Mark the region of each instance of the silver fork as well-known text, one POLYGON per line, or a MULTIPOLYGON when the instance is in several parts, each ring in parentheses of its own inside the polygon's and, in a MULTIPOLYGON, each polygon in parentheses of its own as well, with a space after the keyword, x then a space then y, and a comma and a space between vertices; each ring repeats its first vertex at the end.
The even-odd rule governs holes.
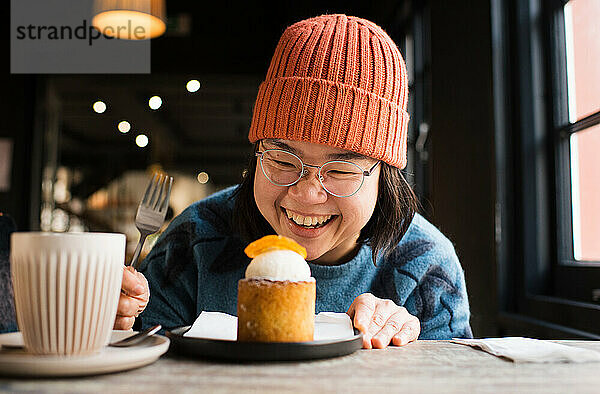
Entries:
POLYGON ((164 222, 168 207, 173 178, 162 174, 155 174, 147 187, 143 198, 138 207, 135 219, 135 224, 140 233, 140 239, 135 250, 133 257, 129 265, 137 269, 139 265, 138 259, 145 240, 147 236, 158 231, 164 222))

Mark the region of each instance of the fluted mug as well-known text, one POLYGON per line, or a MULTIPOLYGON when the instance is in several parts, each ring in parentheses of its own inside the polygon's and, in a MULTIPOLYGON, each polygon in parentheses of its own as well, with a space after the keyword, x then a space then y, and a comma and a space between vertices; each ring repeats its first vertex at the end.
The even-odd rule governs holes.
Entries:
POLYGON ((35 354, 58 355, 79 355, 95 353, 108 344, 116 316, 125 256, 125 234, 88 232, 78 233, 23 232, 16 232, 11 235, 11 271, 14 291, 17 322, 27 350, 35 354))

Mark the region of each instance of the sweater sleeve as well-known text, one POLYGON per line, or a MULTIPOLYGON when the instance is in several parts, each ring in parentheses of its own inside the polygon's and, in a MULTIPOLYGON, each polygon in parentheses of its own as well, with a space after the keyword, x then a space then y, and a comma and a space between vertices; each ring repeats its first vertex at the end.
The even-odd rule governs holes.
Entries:
POLYGON ((197 266, 191 256, 190 237, 186 224, 175 220, 160 237, 156 244, 140 266, 140 272, 146 276, 150 290, 150 299, 145 310, 141 315, 142 329, 157 324, 161 324, 165 330, 192 324, 196 316, 197 280, 197 266))
POLYGON ((469 322, 470 314, 464 274, 453 248, 445 247, 433 248, 427 256, 422 256, 429 260, 428 268, 405 303, 414 310, 421 321, 422 330, 419 339, 428 339, 473 338, 469 322))
POLYGON ((18 330, 15 311, 12 282, 11 283, 10 256, 10 234, 15 231, 15 224, 11 217, 0 214, 0 333, 6 333, 18 330))
POLYGON ((418 317, 421 324, 421 333, 418 339, 450 339, 455 337, 472 338, 472 333, 469 321, 470 314, 464 274, 452 243, 431 224, 420 218, 420 223, 411 225, 411 228, 395 252, 387 259, 386 266, 378 275, 379 289, 383 289, 378 296, 392 299, 398 304, 407 308, 408 312, 418 317))

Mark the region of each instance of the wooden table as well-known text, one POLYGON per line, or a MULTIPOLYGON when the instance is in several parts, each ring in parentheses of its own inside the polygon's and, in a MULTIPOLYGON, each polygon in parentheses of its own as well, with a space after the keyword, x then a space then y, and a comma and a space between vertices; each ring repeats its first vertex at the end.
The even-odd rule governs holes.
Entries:
MULTIPOLYGON (((392 392, 415 393, 463 393, 478 392, 501 393, 538 393, 600 393, 600 363, 574 364, 516 364, 463 345, 454 344, 447 341, 418 341, 402 348, 392 347, 382 350, 361 350, 351 355, 340 358, 303 362, 235 364, 182 358, 169 352, 155 363, 139 369, 113 374, 71 379, 39 379, 33 380, 0 378, 0 391, 21 392, 96 392, 128 393, 231 392, 317 393, 326 392, 362 392, 385 393, 392 392)), ((564 344, 588 348, 600 351, 600 341, 556 341, 564 344)))

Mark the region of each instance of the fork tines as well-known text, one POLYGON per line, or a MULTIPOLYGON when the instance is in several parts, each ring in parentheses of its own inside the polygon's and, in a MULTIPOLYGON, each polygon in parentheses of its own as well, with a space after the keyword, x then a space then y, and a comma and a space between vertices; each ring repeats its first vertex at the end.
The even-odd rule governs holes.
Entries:
POLYGON ((173 179, 172 177, 163 174, 155 173, 146 190, 141 204, 153 210, 162 212, 167 210, 173 179))

